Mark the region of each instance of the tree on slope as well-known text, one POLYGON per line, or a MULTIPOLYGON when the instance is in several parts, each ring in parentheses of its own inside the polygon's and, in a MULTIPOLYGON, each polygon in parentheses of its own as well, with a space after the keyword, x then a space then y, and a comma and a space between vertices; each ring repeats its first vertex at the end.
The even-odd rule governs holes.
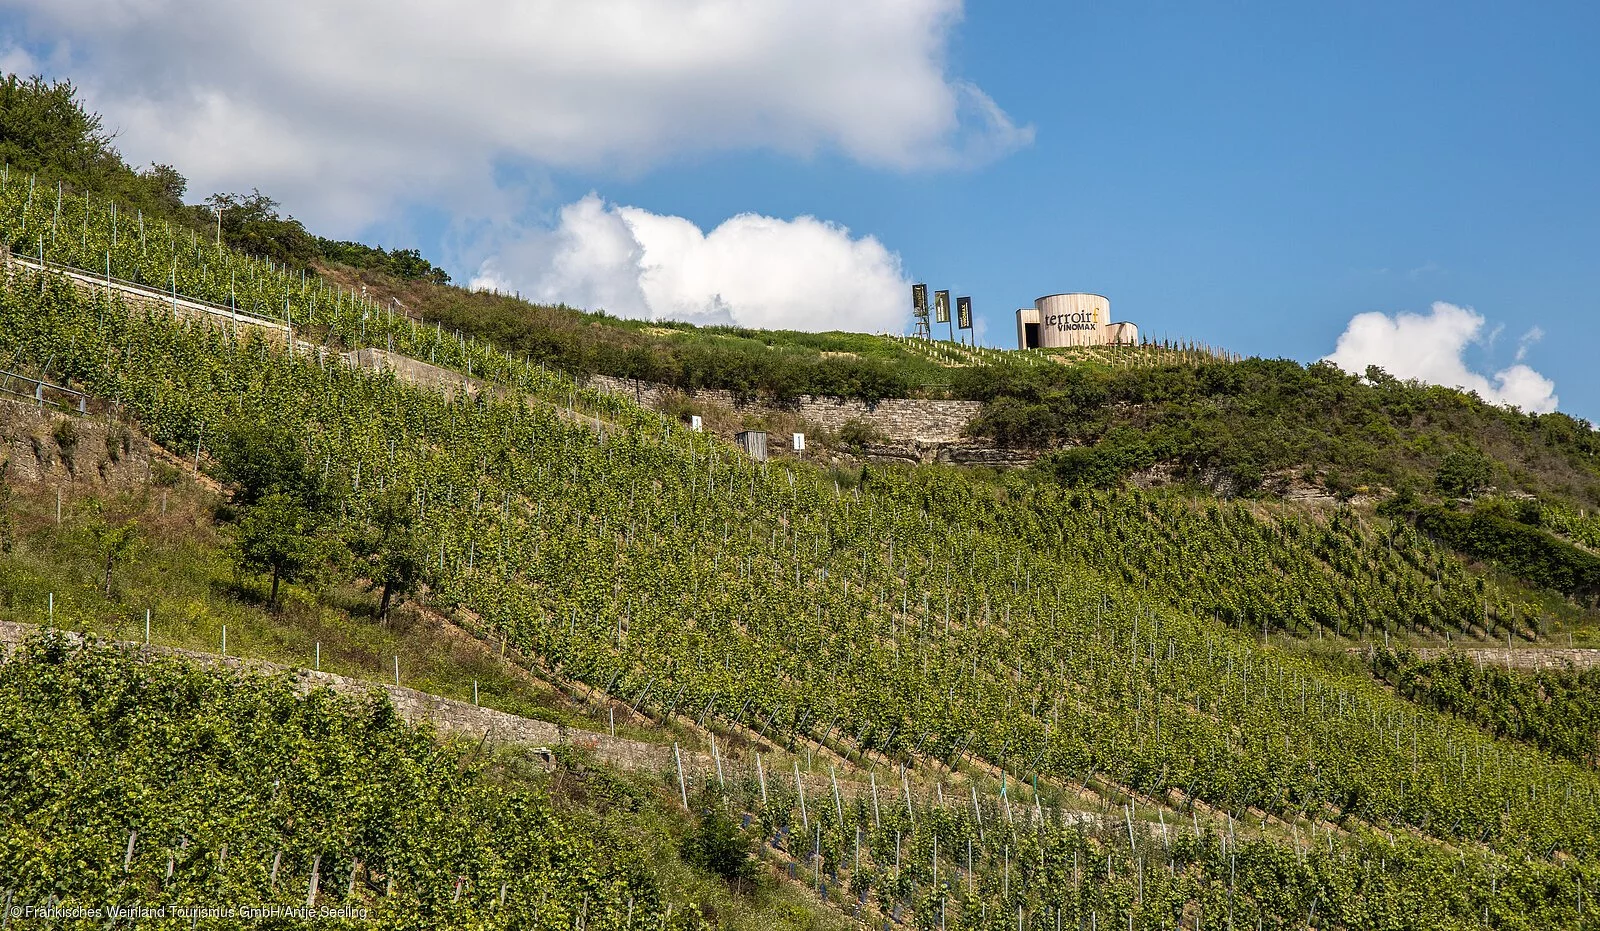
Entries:
POLYGON ((365 566, 365 573, 371 587, 381 591, 378 612, 379 621, 386 623, 394 598, 403 598, 412 593, 422 581, 428 563, 416 535, 413 514, 409 506, 409 491, 399 485, 394 485, 378 500, 370 518, 351 541, 351 551, 365 566))
POLYGON ((239 569, 249 573, 269 575, 270 581, 269 605, 277 605, 280 583, 296 581, 305 576, 317 561, 316 526, 312 513, 293 497, 283 492, 273 492, 248 508, 232 529, 233 545, 239 569))

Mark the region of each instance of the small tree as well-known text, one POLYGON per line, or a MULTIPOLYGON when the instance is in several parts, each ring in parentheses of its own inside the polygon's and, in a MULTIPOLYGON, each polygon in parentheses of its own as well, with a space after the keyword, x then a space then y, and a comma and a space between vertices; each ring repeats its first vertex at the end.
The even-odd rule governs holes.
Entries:
POLYGON ((91 499, 86 502, 87 518, 85 527, 93 542, 98 563, 103 568, 100 587, 105 598, 111 596, 113 578, 116 567, 129 555, 139 542, 139 528, 136 520, 128 519, 119 523, 108 519, 99 501, 91 499))
POLYGON ((278 491, 292 496, 307 508, 318 509, 322 502, 321 482, 306 458, 299 441, 291 430, 280 425, 244 420, 227 425, 213 452, 221 466, 222 478, 233 486, 232 502, 247 508, 278 491))
POLYGON ((303 577, 316 560, 315 525, 311 513, 293 497, 283 492, 273 492, 246 510, 232 530, 236 558, 241 569, 250 573, 270 575, 269 605, 277 605, 280 583, 295 581, 303 577))
POLYGON ((737 884, 755 879, 757 872, 750 839, 744 835, 731 817, 722 810, 720 803, 709 798, 698 799, 703 806, 694 828, 681 841, 681 854, 685 862, 737 884))
POLYGON ((138 535, 139 529, 136 521, 130 519, 119 524, 112 524, 108 522, 98 522, 90 527, 96 538, 99 555, 103 568, 102 585, 103 595, 108 598, 111 596, 113 574, 116 567, 136 546, 139 541, 138 535))
POLYGON ((1440 493, 1453 497, 1471 497, 1490 484, 1493 473, 1493 463, 1478 450, 1469 448, 1452 452, 1445 457, 1435 475, 1434 486, 1440 493))
POLYGON ((367 524, 352 542, 351 548, 356 557, 364 563, 369 585, 381 591, 378 612, 380 622, 386 622, 394 598, 403 598, 413 592, 423 579, 427 564, 415 531, 414 516, 409 506, 409 491, 402 486, 392 486, 378 502, 367 524))

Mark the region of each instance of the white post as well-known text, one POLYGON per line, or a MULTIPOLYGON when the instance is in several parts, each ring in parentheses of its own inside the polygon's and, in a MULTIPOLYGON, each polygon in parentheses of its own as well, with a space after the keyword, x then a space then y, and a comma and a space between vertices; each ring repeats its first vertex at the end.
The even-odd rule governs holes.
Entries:
POLYGON ((685 808, 688 809, 686 786, 686 781, 681 759, 681 755, 678 744, 675 742, 673 747, 680 783, 680 794, 685 808))
POLYGON ((147 607, 145 614, 144 642, 147 647, 150 643, 151 623, 151 611, 147 607))
POLYGON ((397 688, 400 684, 398 660, 398 656, 394 655, 393 659, 395 684, 397 688))
POLYGON ((226 650, 227 645, 226 630, 226 625, 222 625, 221 638, 221 654, 224 658, 227 655, 226 650))
POLYGON ((49 626, 53 626, 53 592, 48 594, 48 620, 49 626))
POLYGON ((315 653, 314 668, 316 671, 320 671, 320 641, 317 641, 315 645, 315 653))
POLYGON ((795 781, 801 809, 803 824, 804 827, 809 828, 809 822, 803 787, 798 768, 798 760, 793 761, 795 781))

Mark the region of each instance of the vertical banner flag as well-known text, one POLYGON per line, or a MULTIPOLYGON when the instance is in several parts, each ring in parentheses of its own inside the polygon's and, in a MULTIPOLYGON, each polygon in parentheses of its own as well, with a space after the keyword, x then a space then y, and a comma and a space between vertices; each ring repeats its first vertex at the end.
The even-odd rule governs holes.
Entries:
POLYGON ((957 297, 956 305, 957 313, 957 325, 959 329, 972 330, 972 321, 971 298, 967 296, 957 297))
POLYGON ((927 285, 922 283, 912 284, 912 295, 914 315, 920 318, 926 318, 928 314, 927 285))
POLYGON ((935 292, 935 321, 938 322, 948 323, 950 319, 950 292, 947 290, 940 290, 935 292))

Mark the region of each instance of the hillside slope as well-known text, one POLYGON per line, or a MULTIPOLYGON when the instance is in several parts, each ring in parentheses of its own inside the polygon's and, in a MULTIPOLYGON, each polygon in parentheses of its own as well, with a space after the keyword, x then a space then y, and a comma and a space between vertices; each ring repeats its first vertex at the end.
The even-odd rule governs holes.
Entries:
MULTIPOLYGON (((658 744, 719 734, 736 748, 710 771, 648 774, 630 791, 598 774, 559 812, 556 790, 392 722, 392 707, 331 697, 44 637, 0 668, 0 773, 8 787, 1 880, 30 899, 87 902, 125 893, 305 902, 324 857, 339 868, 321 902, 372 905, 386 926, 730 926, 762 906, 745 892, 748 846, 852 920, 935 927, 1204 926, 1427 928, 1594 926, 1600 852, 1600 779, 1571 720, 1498 728, 1494 702, 1515 684, 1448 697, 1438 669, 1392 690, 1347 651, 1400 641, 1538 641, 1594 624, 1588 581, 1594 444, 1585 424, 1486 408, 1463 396, 1282 363, 1152 355, 1003 364, 983 351, 946 358, 884 339, 700 332, 567 316, 543 321, 585 347, 617 328, 683 344, 686 378, 719 371, 718 340, 755 360, 784 354, 845 379, 900 362, 828 362, 889 347, 991 396, 980 429, 1034 427, 1075 446, 1029 474, 757 462, 668 416, 588 389, 515 342, 544 332, 508 302, 498 343, 451 331, 283 258, 255 259, 96 197, 51 197, 14 175, 0 185, 0 225, 13 248, 278 320, 286 330, 187 317, 11 264, 0 281, 0 353, 13 377, 48 379, 87 394, 89 415, 46 415, 8 435, 0 519, 0 610, 10 619, 124 633, 150 605, 173 645, 233 647, 292 664, 320 655, 367 676, 400 675, 458 699, 469 684, 505 709, 568 725, 621 727, 658 744), (341 351, 364 346, 455 372, 483 390, 446 392, 345 363, 341 351), (1299 481, 1368 498, 1345 508, 1232 498, 1306 466, 1299 481), (391 800, 416 818, 415 837, 393 837, 380 809, 391 800), (1371 486, 1317 464, 1348 447, 1371 486), (1156 469, 1181 479, 1174 488, 1130 489, 1126 480, 1156 469), (785 754, 791 782, 738 748, 785 754), (173 741, 108 742, 144 723, 173 741), (274 885, 270 851, 287 851, 292 884, 274 885), (565 840, 599 817, 598 842, 565 840)), ((839 917, 804 906, 789 916, 800 926, 839 917)))
MULTIPOLYGON (((0 350, 117 400, 170 449, 200 449, 223 470, 238 475, 237 446, 267 435, 288 452, 278 488, 313 507, 333 538, 354 542, 390 508, 405 514, 431 603, 543 659, 554 671, 664 716, 690 712, 778 740, 822 743, 847 758, 994 767, 1015 781, 1057 785, 1113 783, 1239 812, 1252 808, 1287 819, 1334 820, 1356 834, 1382 826, 1581 881, 1566 864, 1592 862, 1600 835, 1600 784, 1593 773, 1484 736, 1474 728, 1395 698, 1366 679, 1257 643, 1183 607, 1197 588, 1149 591, 1137 576, 1106 572, 1105 556, 1149 548, 1129 533, 1149 522, 1028 484, 1004 488, 947 470, 873 472, 849 490, 807 466, 758 466, 623 400, 580 392, 561 377, 458 342, 476 375, 502 384, 508 394, 456 400, 275 346, 263 339, 126 309, 17 271, 0 299, 0 350), (584 407, 602 423, 599 433, 557 413, 570 404, 584 407), (1082 535, 1099 523, 1108 534, 1090 547, 1082 535)), ((1359 572, 1325 531, 1307 539, 1286 532, 1277 543, 1302 572, 1359 572)), ((1335 585, 1327 610, 1342 630, 1376 620, 1398 627, 1413 623, 1396 608, 1355 604, 1335 585)), ((1214 539, 1226 542, 1256 518, 1243 511, 1213 517, 1214 539)), ((1059 906, 1046 883, 1017 890, 1030 914, 1059 906)), ((1291 585, 1256 596, 1289 616, 1302 599, 1291 585)), ((1387 571, 1432 571, 1439 559, 1409 555, 1387 571)), ((1228 592, 1235 567, 1195 565, 1228 592)))

